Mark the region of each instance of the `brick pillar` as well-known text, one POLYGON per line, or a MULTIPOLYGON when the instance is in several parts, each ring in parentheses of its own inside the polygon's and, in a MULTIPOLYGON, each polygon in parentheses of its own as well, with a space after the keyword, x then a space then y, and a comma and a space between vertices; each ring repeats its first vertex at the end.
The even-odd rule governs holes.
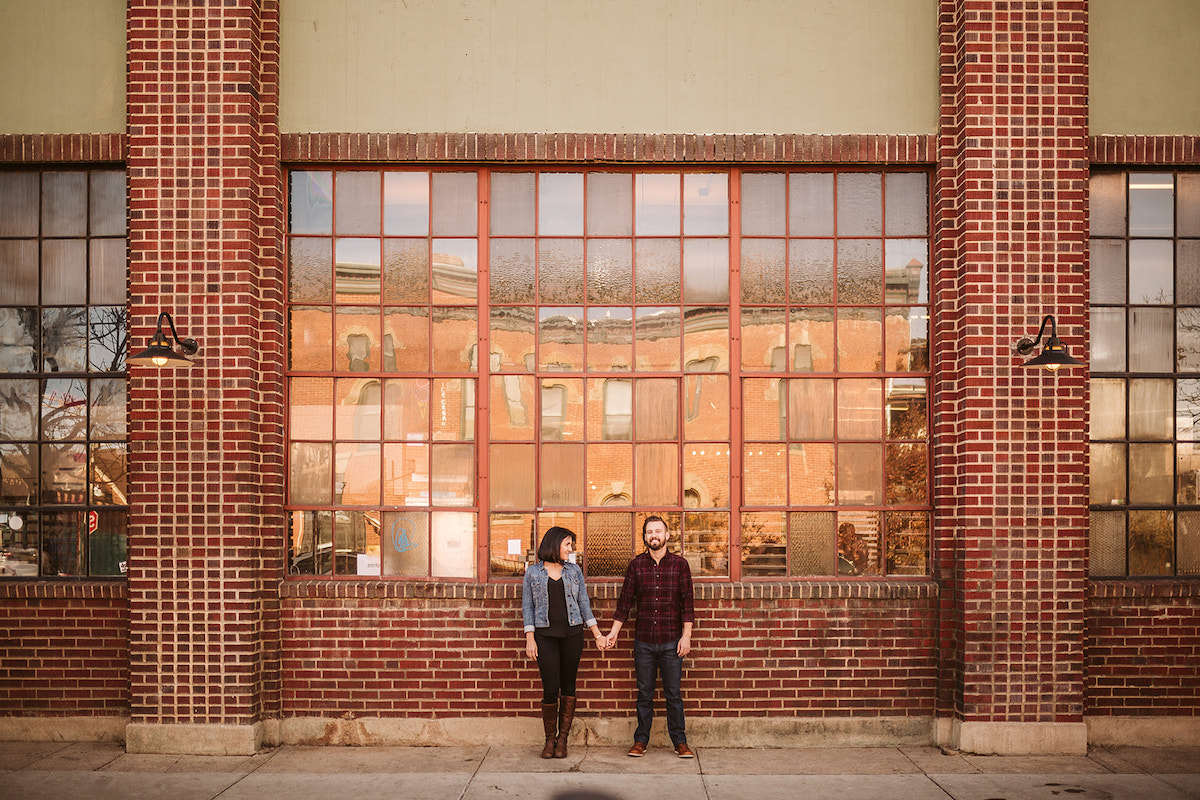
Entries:
POLYGON ((1026 370, 1012 348, 1017 339, 1035 334, 1044 314, 1056 315, 1059 334, 1073 354, 1084 358, 1087 316, 1087 0, 1000 1, 996 0, 941 0, 942 119, 936 208, 939 236, 936 270, 936 489, 938 545, 934 564, 942 589, 942 665, 939 698, 939 741, 973 752, 1086 752, 1086 729, 1083 722, 1083 640, 1087 516, 1086 370, 1026 370))
POLYGON ((283 570, 283 271, 280 251, 282 192, 278 127, 278 4, 276 0, 130 0, 127 13, 131 308, 133 348, 144 346, 160 310, 171 312, 182 337, 194 337, 201 347, 191 370, 130 369, 130 463, 131 533, 129 568, 131 711, 126 743, 130 751, 252 753, 275 733, 279 709, 278 583, 283 570))

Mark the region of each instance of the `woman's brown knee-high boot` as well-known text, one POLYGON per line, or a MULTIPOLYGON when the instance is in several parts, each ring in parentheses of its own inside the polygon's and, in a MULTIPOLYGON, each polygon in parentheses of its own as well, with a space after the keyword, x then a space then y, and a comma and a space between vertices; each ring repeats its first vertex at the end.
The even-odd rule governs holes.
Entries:
POLYGON ((545 737, 545 743, 540 757, 547 759, 554 757, 557 735, 558 711, 558 703, 546 704, 541 705, 545 737))
POLYGON ((567 743, 570 730, 572 726, 574 713, 576 705, 576 697, 561 695, 560 700, 558 719, 558 734, 553 750, 553 757, 558 758, 567 758, 567 743))

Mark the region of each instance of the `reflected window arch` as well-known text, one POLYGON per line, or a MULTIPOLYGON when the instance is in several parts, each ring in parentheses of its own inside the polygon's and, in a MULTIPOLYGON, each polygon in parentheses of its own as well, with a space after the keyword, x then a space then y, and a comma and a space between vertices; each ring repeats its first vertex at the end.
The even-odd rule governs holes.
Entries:
POLYGON ((631 379, 608 379, 603 384, 603 405, 602 438, 606 440, 628 440, 632 438, 633 400, 633 388, 631 379))

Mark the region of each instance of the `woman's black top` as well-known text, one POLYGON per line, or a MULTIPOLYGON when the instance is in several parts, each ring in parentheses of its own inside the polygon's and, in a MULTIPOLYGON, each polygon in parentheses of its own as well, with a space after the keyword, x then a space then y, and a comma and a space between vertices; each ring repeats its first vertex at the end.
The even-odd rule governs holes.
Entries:
POLYGON ((544 629, 539 629, 539 633, 549 636, 564 637, 581 634, 583 630, 583 625, 571 626, 568 620, 565 592, 565 584, 563 579, 548 579, 548 612, 549 626, 544 629))

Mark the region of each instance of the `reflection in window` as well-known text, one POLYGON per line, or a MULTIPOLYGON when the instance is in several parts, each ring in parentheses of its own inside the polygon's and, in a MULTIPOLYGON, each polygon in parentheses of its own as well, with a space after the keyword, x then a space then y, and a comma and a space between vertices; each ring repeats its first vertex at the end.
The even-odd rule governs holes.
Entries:
POLYGON ((1190 173, 1152 172, 1115 172, 1093 174, 1090 186, 1092 278, 1091 287, 1090 544, 1090 572, 1094 577, 1200 575, 1200 551, 1194 507, 1200 506, 1200 438, 1195 420, 1200 419, 1200 285, 1200 233, 1196 210, 1200 205, 1200 182, 1190 173))
POLYGON ((3 556, 0 577, 123 576, 126 572, 128 525, 125 358, 127 353, 125 176, 123 171, 56 170, 43 172, 0 172, 0 335, 0 546, 3 556))

